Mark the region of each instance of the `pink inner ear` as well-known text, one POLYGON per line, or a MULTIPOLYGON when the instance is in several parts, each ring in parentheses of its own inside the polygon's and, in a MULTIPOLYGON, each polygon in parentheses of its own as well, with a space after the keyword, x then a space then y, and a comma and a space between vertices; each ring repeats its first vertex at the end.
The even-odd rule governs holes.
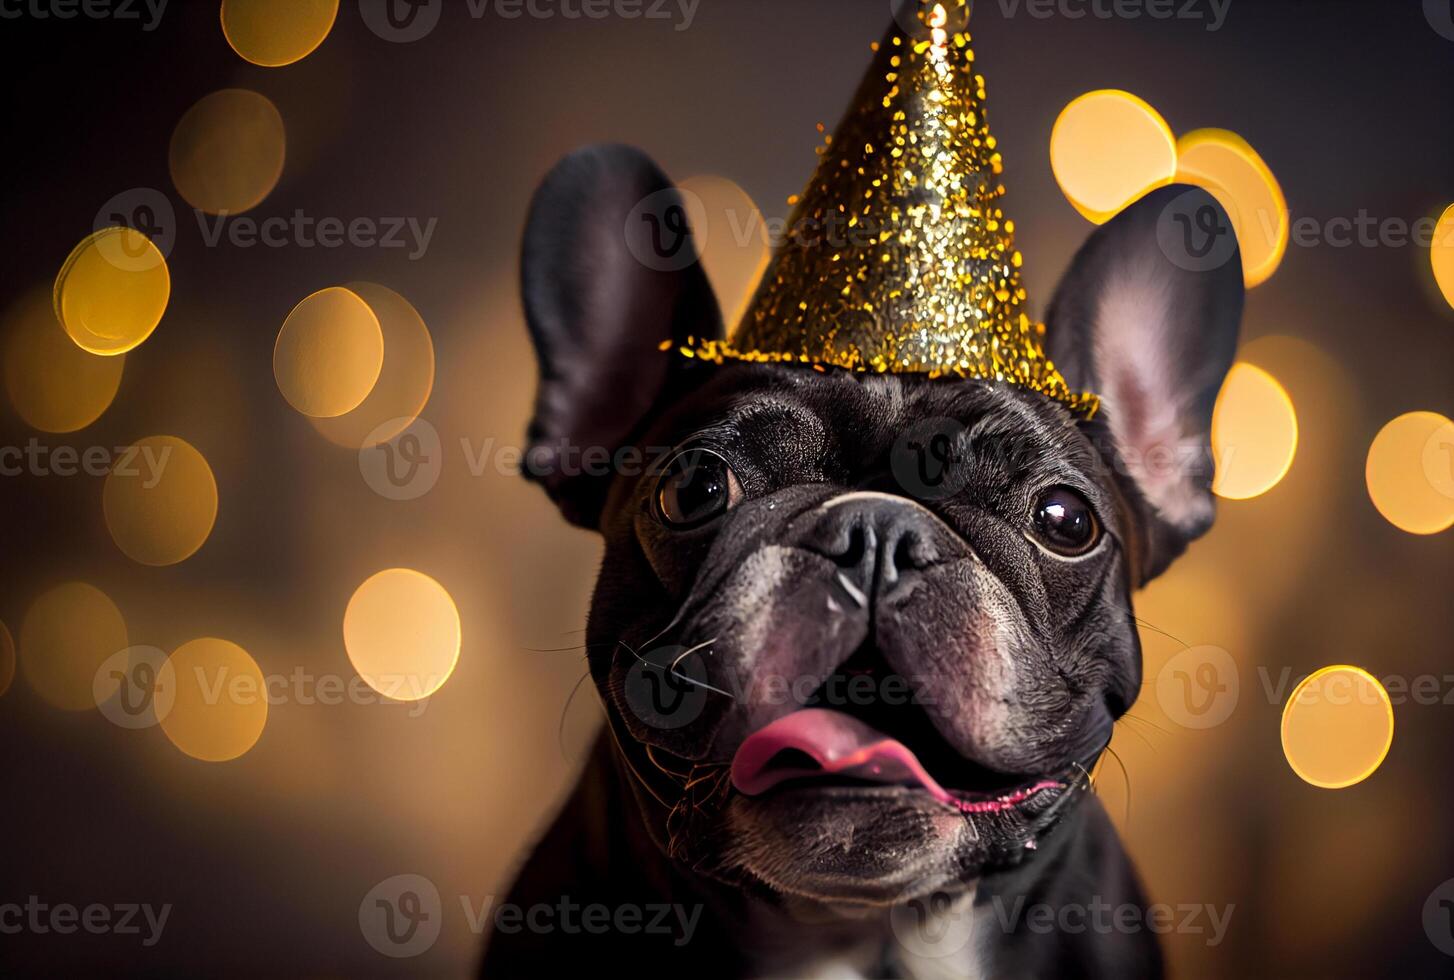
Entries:
POLYGON ((1103 379, 1101 396, 1108 423, 1124 468, 1162 518, 1182 528, 1197 527, 1211 518, 1213 503, 1194 467, 1203 466, 1206 433, 1189 430, 1190 403, 1201 394, 1175 387, 1182 374, 1168 360, 1174 328, 1171 284, 1157 281, 1155 270, 1123 273, 1107 285, 1097 310, 1094 352, 1097 376, 1103 379))

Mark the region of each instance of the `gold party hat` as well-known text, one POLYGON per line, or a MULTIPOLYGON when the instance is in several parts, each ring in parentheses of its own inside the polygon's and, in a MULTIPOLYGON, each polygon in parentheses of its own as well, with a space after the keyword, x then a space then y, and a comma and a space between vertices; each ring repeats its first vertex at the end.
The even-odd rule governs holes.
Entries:
POLYGON ((1002 161, 984 115, 984 77, 975 73, 967 26, 969 0, 911 4, 907 12, 878 46, 872 67, 836 133, 826 138, 816 175, 795 204, 786 231, 740 324, 728 340, 692 342, 681 353, 713 361, 787 362, 863 371, 955 376, 1005 382, 1038 391, 1089 417, 1098 405, 1094 395, 1073 392, 1044 353, 1044 325, 1029 318, 1019 272, 1023 260, 1013 243, 1014 225, 1000 209, 1002 161))

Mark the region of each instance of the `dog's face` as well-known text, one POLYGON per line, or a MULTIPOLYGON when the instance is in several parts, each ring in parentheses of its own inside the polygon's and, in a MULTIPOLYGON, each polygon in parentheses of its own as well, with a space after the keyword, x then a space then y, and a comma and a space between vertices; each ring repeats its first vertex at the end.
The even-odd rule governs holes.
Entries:
POLYGON ((1103 415, 1088 424, 1038 393, 984 382, 745 364, 694 364, 660 349, 664 342, 721 334, 720 315, 699 267, 653 268, 629 216, 674 206, 671 186, 645 158, 624 148, 599 148, 568 157, 548 178, 533 207, 523 263, 526 306, 543 371, 528 467, 575 522, 601 529, 608 543, 587 633, 592 671, 649 832, 672 856, 701 871, 775 894, 834 902, 889 903, 971 882, 977 875, 1022 861, 1085 789, 1086 775, 1140 689, 1140 656, 1129 591, 1160 570, 1211 522, 1207 444, 1212 402, 1231 359, 1242 299, 1239 261, 1196 272, 1179 267, 1156 243, 1167 208, 1217 206, 1203 193, 1172 187, 1148 196, 1091 239, 1062 286, 1050 315, 1052 354, 1073 385, 1102 393, 1103 415), (585 467, 590 449, 618 465, 585 467))

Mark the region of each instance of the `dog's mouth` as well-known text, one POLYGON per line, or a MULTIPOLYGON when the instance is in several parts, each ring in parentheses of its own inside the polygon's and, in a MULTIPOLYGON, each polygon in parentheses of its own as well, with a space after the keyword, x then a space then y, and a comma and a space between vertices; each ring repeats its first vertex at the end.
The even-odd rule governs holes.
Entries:
POLYGON ((804 708, 785 716, 749 736, 735 754, 730 771, 734 788, 748 796, 758 796, 787 783, 826 785, 880 784, 918 787, 937 800, 966 813, 994 812, 1011 808, 1044 791, 1064 789, 1064 783, 1054 779, 1007 777, 966 761, 955 767, 956 777, 937 778, 908 745, 877 730, 849 714, 832 709, 804 708))
POLYGON ((897 786, 923 791, 938 801, 965 813, 990 813, 1011 809, 1042 794, 1065 790, 1066 780, 1041 775, 1000 773, 972 761, 953 748, 938 731, 922 706, 909 698, 885 699, 882 670, 866 663, 861 651, 832 681, 839 681, 836 698, 826 698, 822 690, 809 704, 751 733, 736 751, 731 766, 732 783, 739 792, 752 797, 766 794, 780 787, 897 786), (851 696, 854 681, 866 677, 875 682, 861 686, 878 692, 878 696, 859 700, 851 696))

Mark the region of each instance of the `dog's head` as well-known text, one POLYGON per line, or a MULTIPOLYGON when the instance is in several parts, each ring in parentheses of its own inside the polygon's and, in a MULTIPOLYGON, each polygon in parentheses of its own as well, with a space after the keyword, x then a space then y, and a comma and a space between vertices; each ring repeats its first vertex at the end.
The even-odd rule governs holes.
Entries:
POLYGON ((1210 195, 1181 186, 1154 191, 1096 232, 1078 254, 1048 314, 1050 354, 1075 389, 1099 392, 1104 408, 1089 422, 1034 391, 979 381, 690 359, 668 348, 723 333, 719 310, 700 264, 650 261, 660 233, 683 213, 672 185, 646 157, 625 147, 592 147, 568 157, 547 177, 532 206, 523 254, 523 297, 542 372, 526 467, 574 523, 601 530, 607 546, 587 632, 591 670, 649 831, 673 856, 702 871, 779 895, 880 904, 951 886, 1021 860, 1081 793, 1089 770, 1141 688, 1140 652, 1129 596, 1209 527, 1213 511, 1208 443, 1212 408, 1235 347, 1244 290, 1238 256, 1199 272, 1171 258, 1158 240, 1168 206, 1213 208, 1221 229, 1230 225, 1210 195))

